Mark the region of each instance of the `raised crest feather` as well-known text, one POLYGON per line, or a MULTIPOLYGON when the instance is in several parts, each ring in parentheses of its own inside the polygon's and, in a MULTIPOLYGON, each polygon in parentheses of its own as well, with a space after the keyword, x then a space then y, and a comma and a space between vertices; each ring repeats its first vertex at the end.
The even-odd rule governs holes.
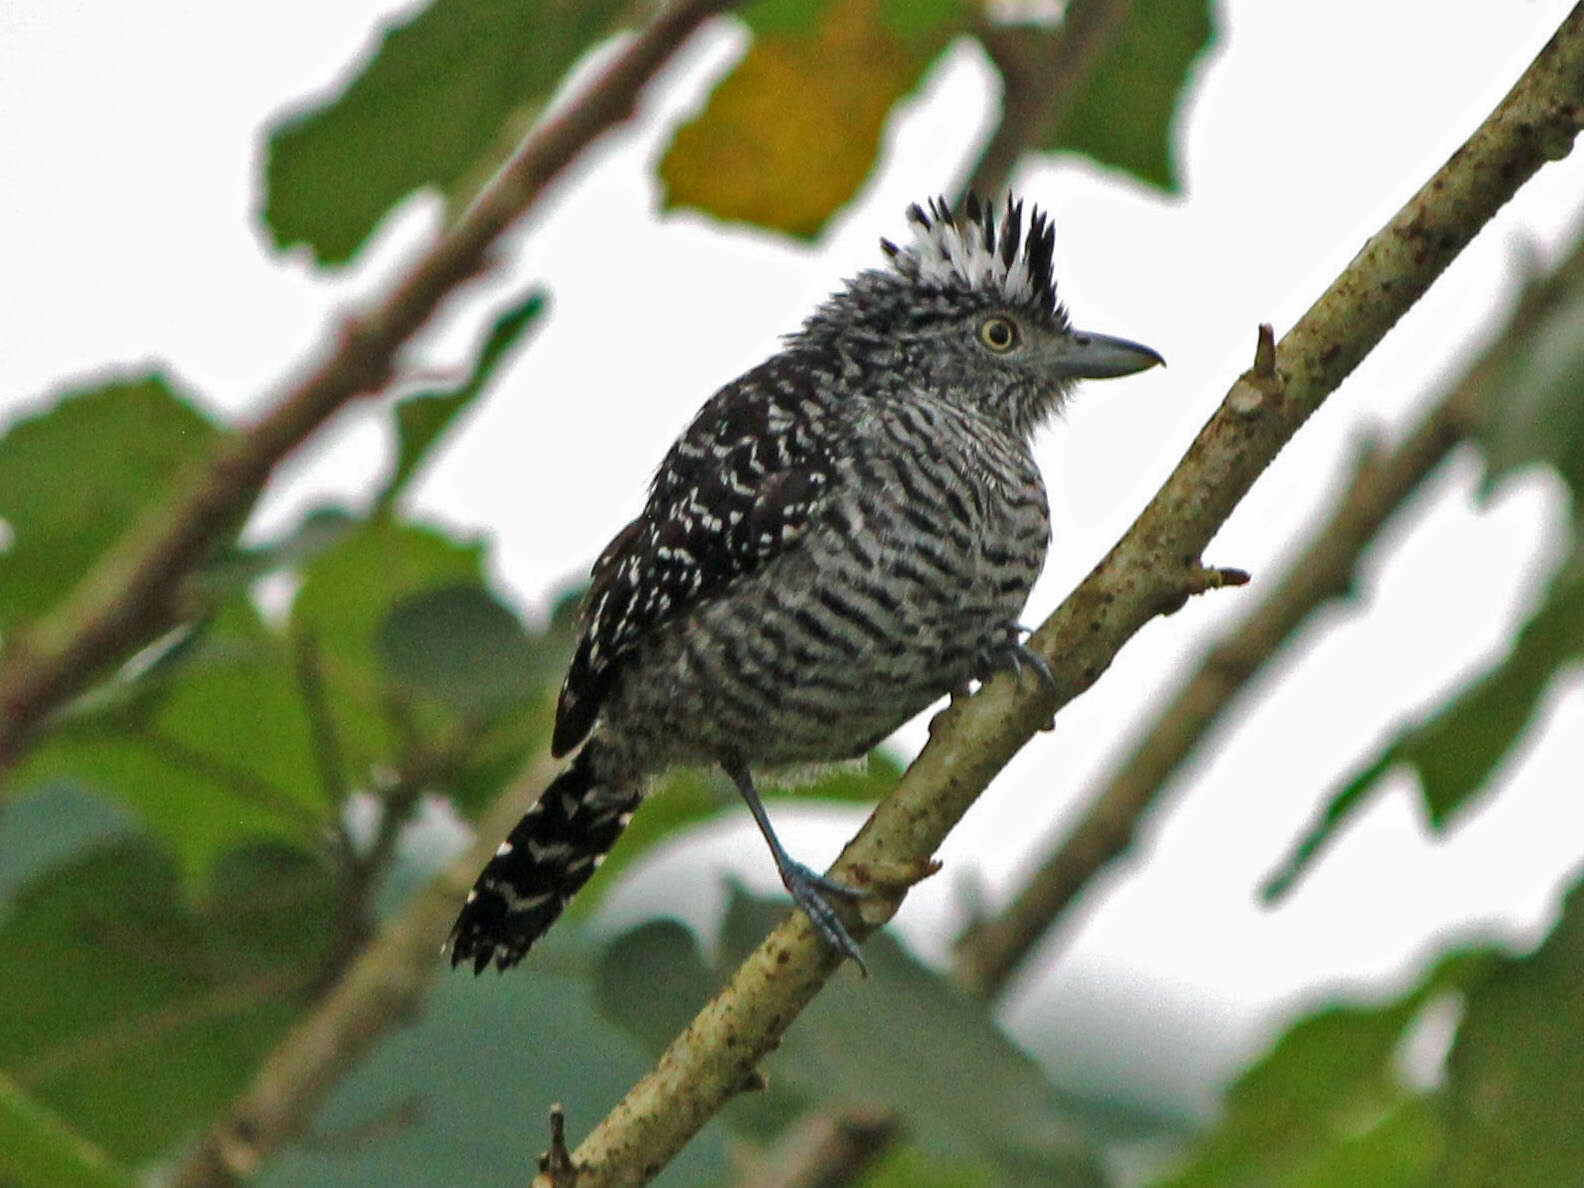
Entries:
POLYGON ((1057 299, 1053 269, 1054 228, 1048 216, 1036 208, 1029 208, 1026 235, 1023 203, 1008 197, 998 228, 994 206, 970 193, 960 214, 953 212, 944 198, 931 198, 925 207, 915 203, 908 208, 907 215, 915 240, 902 248, 884 239, 880 245, 894 267, 911 280, 930 287, 965 289, 990 295, 1012 305, 1033 307, 1046 317, 1065 323, 1065 317, 1057 299))

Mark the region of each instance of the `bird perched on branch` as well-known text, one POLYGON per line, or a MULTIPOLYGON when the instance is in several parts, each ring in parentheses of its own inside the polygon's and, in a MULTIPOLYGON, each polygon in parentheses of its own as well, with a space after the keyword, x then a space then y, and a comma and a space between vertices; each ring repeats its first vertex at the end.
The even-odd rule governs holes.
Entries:
POLYGON ((671 448, 655 476, 643 512, 615 536, 595 563, 577 650, 559 696, 552 746, 557 757, 582 748, 499 847, 476 881, 451 933, 452 964, 509 968, 548 929, 617 840, 653 777, 674 765, 719 765, 734 782, 762 832, 792 898, 834 950, 859 958, 836 906, 862 893, 794 861, 779 842, 755 788, 754 772, 858 758, 931 702, 1003 667, 1050 671, 1023 643, 1018 619, 1044 560, 1050 529, 1045 491, 1029 447, 1032 433, 1060 408, 1074 380, 1123 376, 1162 362, 1147 346, 1072 329, 1052 278, 1053 231, 1048 217, 1009 198, 1001 216, 971 196, 959 215, 941 199, 908 209, 911 243, 880 242, 890 266, 860 273, 815 311, 779 352, 714 394, 671 448))

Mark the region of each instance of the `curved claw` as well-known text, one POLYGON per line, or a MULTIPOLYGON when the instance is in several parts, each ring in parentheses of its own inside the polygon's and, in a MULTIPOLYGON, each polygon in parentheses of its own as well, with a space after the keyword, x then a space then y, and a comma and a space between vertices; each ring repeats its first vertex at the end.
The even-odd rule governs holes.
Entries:
POLYGON ((1019 661, 1026 663, 1035 671, 1043 682, 1052 693, 1059 692, 1056 678, 1044 657, 1020 641, 1011 647, 1012 665, 1021 677, 1021 670, 1017 668, 1019 661))
POLYGON ((804 912, 821 938, 829 947, 855 962, 866 977, 868 972, 857 945, 850 935, 826 896, 837 896, 851 901, 862 898, 867 892, 818 873, 801 863, 789 862, 781 870, 783 882, 798 908, 804 912))
POLYGON ((1008 638, 1000 645, 987 648, 983 656, 982 667, 986 677, 1000 670, 1009 670, 1021 681, 1024 665, 1032 669, 1052 694, 1060 692, 1055 676, 1044 657, 1027 646, 1019 636, 1032 635, 1032 629, 1018 625, 1012 625, 1008 630, 1008 638))

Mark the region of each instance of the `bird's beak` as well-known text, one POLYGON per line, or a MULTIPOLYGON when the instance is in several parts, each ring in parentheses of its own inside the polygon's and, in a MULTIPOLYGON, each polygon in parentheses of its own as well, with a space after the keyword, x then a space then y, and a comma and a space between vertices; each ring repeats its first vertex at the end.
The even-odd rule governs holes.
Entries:
POLYGON ((1132 374, 1165 363, 1163 357, 1151 348, 1125 339, 1080 331, 1071 331, 1068 335, 1068 344, 1055 364, 1064 378, 1079 379, 1113 378, 1132 374))

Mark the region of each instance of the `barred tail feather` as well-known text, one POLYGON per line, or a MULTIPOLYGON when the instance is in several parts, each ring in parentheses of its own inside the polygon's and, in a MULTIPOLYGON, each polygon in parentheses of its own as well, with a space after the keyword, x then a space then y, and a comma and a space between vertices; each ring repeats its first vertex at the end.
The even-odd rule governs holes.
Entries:
POLYGON ((477 879, 453 927, 449 941, 453 968, 471 960, 476 975, 492 962, 502 971, 519 962, 533 943, 551 927, 572 897, 586 882, 615 843, 640 801, 641 787, 634 781, 602 779, 598 774, 600 746, 596 739, 556 778, 508 835, 477 879))

